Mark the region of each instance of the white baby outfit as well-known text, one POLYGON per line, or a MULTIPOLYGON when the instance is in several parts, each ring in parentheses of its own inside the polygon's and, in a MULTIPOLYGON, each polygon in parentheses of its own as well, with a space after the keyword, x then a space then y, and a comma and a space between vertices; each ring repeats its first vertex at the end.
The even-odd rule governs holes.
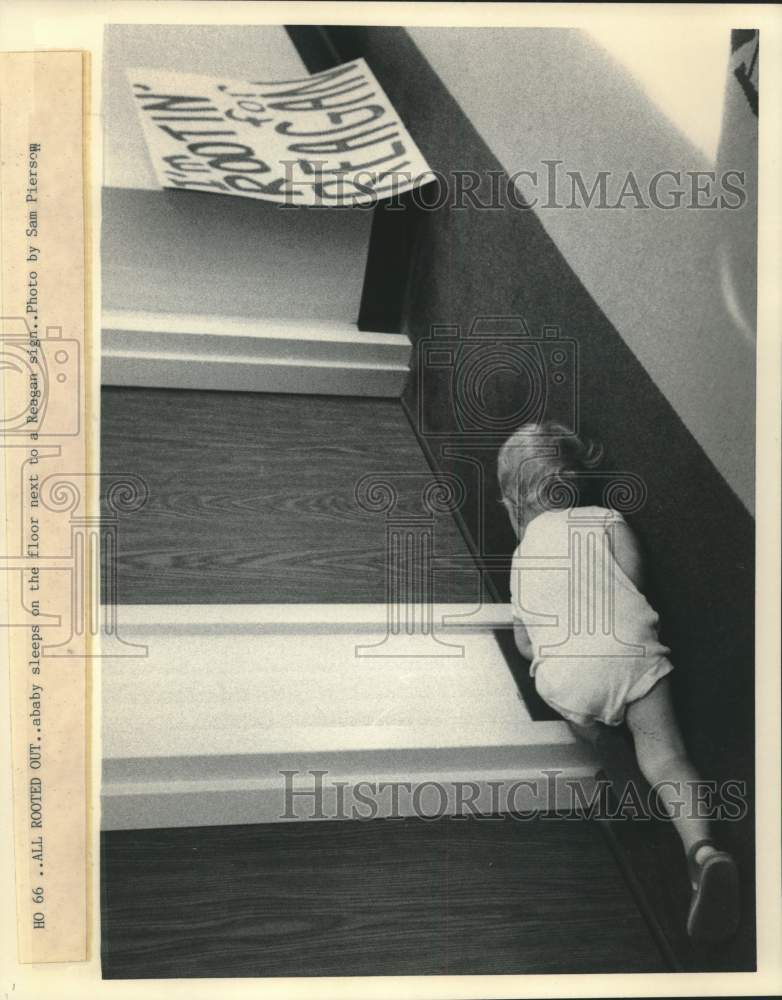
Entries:
POLYGON ((674 669, 667 658, 669 651, 657 637, 658 615, 619 565, 613 555, 612 528, 623 520, 617 511, 593 506, 546 512, 531 520, 513 557, 511 576, 512 616, 525 626, 534 653, 530 669, 540 696, 565 718, 584 726, 596 720, 615 726, 623 721, 627 704, 644 696, 660 678, 674 669))

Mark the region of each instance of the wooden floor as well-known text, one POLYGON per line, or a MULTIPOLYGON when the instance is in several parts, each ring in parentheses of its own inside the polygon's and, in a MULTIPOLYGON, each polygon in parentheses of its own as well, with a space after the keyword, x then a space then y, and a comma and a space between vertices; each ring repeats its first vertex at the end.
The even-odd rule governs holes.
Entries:
POLYGON ((507 818, 347 821, 109 833, 102 836, 103 976, 108 978, 475 974, 611 972, 653 972, 667 969, 595 822, 555 819, 514 820, 507 818))
MULTIPOLYGON (((375 473, 400 495, 396 514, 427 515, 420 491, 433 477, 398 400, 383 399, 120 388, 102 389, 102 471, 109 477, 126 473, 144 478, 150 497, 142 511, 122 517, 119 530, 119 603, 383 602, 385 598, 386 516, 366 511, 356 499, 356 486, 367 473, 375 473)), ((479 595, 479 585, 470 555, 450 513, 435 516, 435 597, 442 601, 471 601, 479 595)))

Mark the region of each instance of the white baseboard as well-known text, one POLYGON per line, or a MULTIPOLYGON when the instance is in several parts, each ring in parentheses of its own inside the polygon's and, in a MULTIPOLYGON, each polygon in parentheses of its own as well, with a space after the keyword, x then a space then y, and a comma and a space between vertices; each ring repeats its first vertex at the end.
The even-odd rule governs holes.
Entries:
POLYGON ((506 607, 477 610, 467 605, 435 606, 436 640, 450 644, 452 655, 442 655, 442 648, 426 650, 431 637, 411 637, 390 656, 363 655, 385 637, 385 605, 245 605, 241 606, 120 606, 117 616, 120 636, 146 654, 102 660, 103 749, 102 826, 105 830, 271 822, 310 818, 364 818, 421 813, 453 815, 471 810, 494 812, 573 807, 572 782, 590 795, 598 765, 563 723, 532 723, 490 628, 509 620, 506 607), (312 771, 326 771, 319 801, 312 771), (364 804, 350 790, 363 781, 364 804), (287 796, 285 770, 289 788, 306 794, 287 796), (399 786, 395 804, 389 785, 399 786))
POLYGON ((107 385, 246 391, 399 397, 408 373, 411 344, 406 335, 359 331, 355 325, 335 323, 309 323, 208 316, 193 316, 116 310, 104 312, 102 324, 102 384, 107 385))
POLYGON ((503 746, 485 743, 460 749, 425 747, 368 752, 294 753, 282 755, 253 755, 217 761, 208 755, 181 760, 148 761, 140 768, 108 762, 103 776, 102 830, 271 823, 309 820, 373 819, 415 816, 430 818, 445 815, 568 812, 594 795, 597 766, 583 748, 565 739, 564 723, 529 723, 529 743, 503 746))

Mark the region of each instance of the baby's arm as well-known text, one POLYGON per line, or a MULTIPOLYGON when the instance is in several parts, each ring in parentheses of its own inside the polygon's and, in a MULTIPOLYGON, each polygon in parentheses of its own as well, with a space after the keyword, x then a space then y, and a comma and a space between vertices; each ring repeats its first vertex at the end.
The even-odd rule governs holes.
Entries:
POLYGON ((534 654, 525 626, 517 620, 514 620, 514 637, 517 648, 523 657, 531 662, 534 654))
POLYGON ((641 549, 633 531, 623 520, 616 520, 613 524, 613 530, 609 537, 612 541, 612 551, 617 563, 625 574, 641 592, 643 588, 643 563, 641 549))

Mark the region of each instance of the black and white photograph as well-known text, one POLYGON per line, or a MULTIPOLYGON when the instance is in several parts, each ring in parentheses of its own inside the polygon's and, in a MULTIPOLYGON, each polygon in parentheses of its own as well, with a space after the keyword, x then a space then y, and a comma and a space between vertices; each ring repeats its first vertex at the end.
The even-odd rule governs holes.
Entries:
POLYGON ((110 599, 117 603, 116 655, 102 664, 101 968, 106 979, 699 971, 746 971, 755 968, 753 811, 754 409, 759 31, 747 27, 679 39, 673 13, 658 35, 562 28, 109 24, 104 33, 103 97, 101 473, 127 483, 135 499, 118 510, 110 599))
POLYGON ((746 971, 755 968, 753 810, 754 415, 759 31, 746 27, 678 39, 673 15, 656 36, 559 28, 508 28, 110 24, 104 31, 101 470, 107 486, 121 480, 133 496, 116 514, 116 557, 106 581, 117 607, 116 652, 102 663, 103 764, 100 862, 103 977, 150 978, 746 971))
POLYGON ((779 301, 769 240, 778 242, 778 178, 771 177, 781 30, 761 8, 718 5, 123 3, 69 4, 56 32, 52 5, 36 0, 32 30, 12 30, 0 74, 0 235, 5 253, 0 377, 20 388, 18 427, 5 414, 0 459, 22 490, 21 514, 7 501, 8 612, 17 916, 20 963, 83 961, 97 991, 193 989, 192 996, 298 995, 521 996, 654 995, 741 991, 780 957, 769 936, 779 919, 778 546, 779 380, 779 301), (27 123, 8 95, 12 80, 37 107, 27 123), (5 292, 21 274, 27 300, 5 292))

